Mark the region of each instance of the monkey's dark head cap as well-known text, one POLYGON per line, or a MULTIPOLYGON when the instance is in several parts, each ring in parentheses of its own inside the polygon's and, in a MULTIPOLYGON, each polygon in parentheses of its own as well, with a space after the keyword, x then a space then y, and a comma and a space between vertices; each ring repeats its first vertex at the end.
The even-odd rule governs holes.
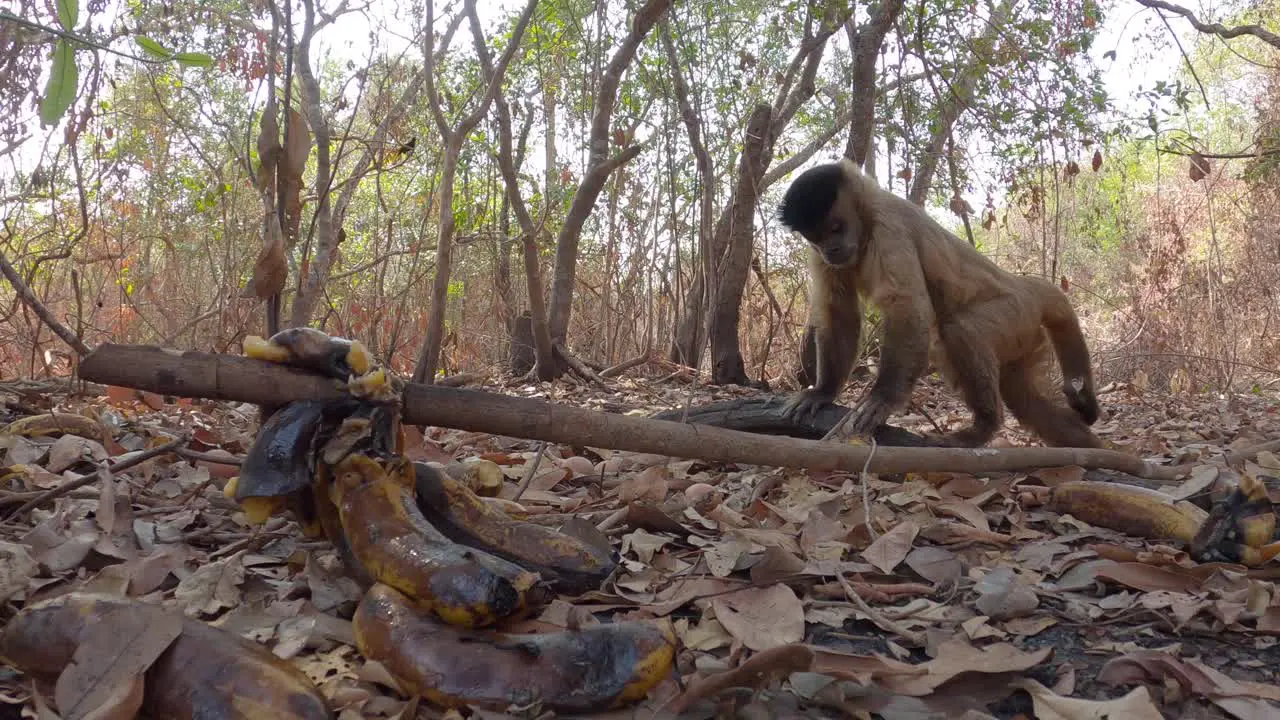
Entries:
POLYGON ((839 163, 829 163, 810 168, 795 179, 786 191, 778 209, 778 215, 781 221, 788 229, 798 232, 804 232, 815 228, 821 224, 835 201, 839 189, 846 179, 843 174, 843 169, 839 163))

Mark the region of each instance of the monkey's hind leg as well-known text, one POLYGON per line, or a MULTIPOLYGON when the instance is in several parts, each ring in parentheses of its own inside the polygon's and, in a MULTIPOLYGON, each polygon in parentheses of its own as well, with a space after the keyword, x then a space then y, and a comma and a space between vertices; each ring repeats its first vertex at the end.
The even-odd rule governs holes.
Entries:
POLYGON ((997 361, 990 347, 980 338, 976 337, 960 323, 949 323, 938 328, 938 336, 946 355, 935 357, 944 375, 960 392, 965 403, 974 415, 970 425, 942 436, 928 436, 926 442, 933 446, 956 447, 980 447, 988 443, 1003 421, 998 382, 997 361))
POLYGON ((1041 387, 1042 369, 1035 357, 1020 359, 1006 364, 1002 369, 1000 381, 1000 390, 1005 403, 1018 421, 1039 437, 1050 447, 1100 448, 1104 446, 1077 412, 1051 400, 1041 387))

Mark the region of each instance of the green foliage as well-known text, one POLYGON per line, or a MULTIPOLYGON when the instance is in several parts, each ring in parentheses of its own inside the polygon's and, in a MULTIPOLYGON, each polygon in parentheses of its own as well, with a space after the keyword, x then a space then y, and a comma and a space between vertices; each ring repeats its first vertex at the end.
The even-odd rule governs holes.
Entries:
POLYGON ((55 124, 63 115, 74 100, 77 91, 79 75, 73 49, 70 42, 64 38, 59 38, 55 46, 49 80, 40 107, 41 122, 47 125, 55 124))
POLYGON ((79 5, 78 0, 57 0, 56 6, 58 19, 60 24, 64 30, 70 32, 74 31, 79 15, 79 5))
POLYGON ((213 58, 205 53, 191 52, 173 52, 158 42, 146 36, 135 36, 135 40, 139 46, 151 56, 159 60, 173 60, 185 66, 207 68, 212 66, 213 58))

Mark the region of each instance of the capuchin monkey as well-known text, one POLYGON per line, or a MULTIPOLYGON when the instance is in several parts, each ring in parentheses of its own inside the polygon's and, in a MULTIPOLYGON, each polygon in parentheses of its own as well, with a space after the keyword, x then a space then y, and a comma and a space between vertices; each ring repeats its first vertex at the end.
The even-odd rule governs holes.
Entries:
POLYGON ((868 394, 854 407, 852 431, 865 437, 908 402, 911 391, 932 362, 973 411, 972 425, 927 441, 934 446, 977 447, 987 444, 1003 421, 1002 400, 1017 420, 1051 446, 1094 448, 1103 445, 1090 429, 1099 414, 1088 349, 1068 297, 1050 281, 1008 273, 933 220, 923 208, 884 190, 847 159, 815 167, 801 174, 786 191, 778 213, 783 224, 809 241, 810 321, 816 340, 816 377, 813 386, 789 397, 782 412, 794 419, 810 418, 821 407, 833 401, 847 380, 859 348, 862 317, 859 295, 881 311, 884 329, 878 373, 868 394), (1052 401, 1047 372, 1055 351, 1063 374, 1062 392, 1070 409, 1052 401))

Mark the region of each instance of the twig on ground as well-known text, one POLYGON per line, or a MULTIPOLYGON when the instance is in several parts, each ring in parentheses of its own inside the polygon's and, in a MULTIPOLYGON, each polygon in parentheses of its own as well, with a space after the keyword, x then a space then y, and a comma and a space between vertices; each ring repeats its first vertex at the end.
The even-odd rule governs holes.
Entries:
POLYGON ((837 577, 842 585, 849 600, 857 609, 867 615, 868 619, 883 630, 897 634, 916 646, 924 646, 926 642, 923 634, 912 630, 888 618, 883 614, 871 607, 857 592, 843 573, 838 573, 837 577))
POLYGON ((530 484, 535 475, 542 460, 547 445, 546 441, 540 441, 536 448, 536 453, 532 463, 522 480, 515 493, 512 500, 518 502, 530 484))
POLYGON ((182 436, 161 446, 144 451, 110 466, 65 482, 58 486, 41 493, 5 517, 6 521, 22 515, 31 510, 80 488, 92 484, 104 470, 108 473, 118 473, 138 465, 151 459, 172 451, 188 442, 187 436, 182 436))
POLYGON ((878 536, 873 526, 868 487, 868 469, 878 447, 874 438, 871 439, 871 450, 861 472, 860 479, 862 502, 864 513, 864 521, 870 540, 872 541, 876 540, 878 536))

